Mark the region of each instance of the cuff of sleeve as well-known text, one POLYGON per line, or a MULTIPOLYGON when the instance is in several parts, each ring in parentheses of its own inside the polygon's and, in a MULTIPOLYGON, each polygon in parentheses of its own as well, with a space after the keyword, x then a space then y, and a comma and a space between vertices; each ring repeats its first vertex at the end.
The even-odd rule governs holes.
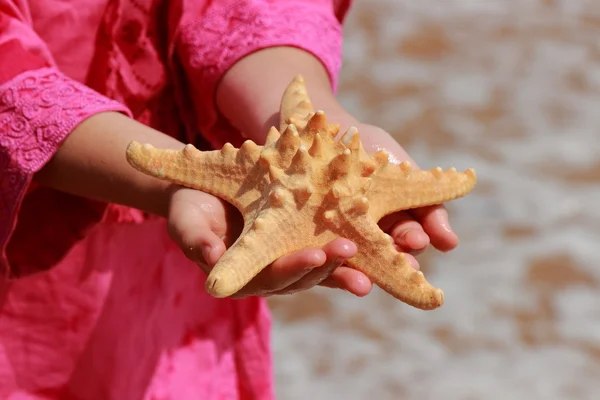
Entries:
POLYGON ((51 68, 44 68, 20 74, 0 87, 0 270, 5 276, 9 271, 6 248, 9 239, 17 223, 17 216, 22 202, 34 174, 42 168, 58 150, 62 142, 75 127, 89 117, 100 112, 117 111, 130 115, 130 111, 123 105, 107 98, 51 68))
POLYGON ((215 92, 219 81, 228 69, 245 56, 261 49, 279 46, 287 46, 299 48, 312 54, 321 61, 329 74, 333 89, 337 89, 338 78, 341 65, 342 39, 342 28, 331 7, 299 1, 272 2, 262 1, 245 2, 237 2, 229 7, 209 12, 202 17, 182 27, 179 52, 191 81, 199 108, 204 112, 198 116, 198 127, 204 134, 209 134, 217 124, 219 117, 215 104, 215 92))

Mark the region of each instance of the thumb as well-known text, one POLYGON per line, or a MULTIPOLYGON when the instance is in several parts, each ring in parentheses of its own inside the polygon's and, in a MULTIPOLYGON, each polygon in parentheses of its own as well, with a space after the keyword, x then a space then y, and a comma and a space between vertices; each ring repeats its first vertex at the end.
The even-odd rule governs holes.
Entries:
POLYGON ((212 229, 212 225, 206 214, 192 210, 184 202, 181 206, 175 205, 170 208, 168 219, 168 232, 170 237, 181 249, 190 260, 202 267, 207 272, 207 266, 213 267, 225 251, 225 245, 223 241, 212 229))

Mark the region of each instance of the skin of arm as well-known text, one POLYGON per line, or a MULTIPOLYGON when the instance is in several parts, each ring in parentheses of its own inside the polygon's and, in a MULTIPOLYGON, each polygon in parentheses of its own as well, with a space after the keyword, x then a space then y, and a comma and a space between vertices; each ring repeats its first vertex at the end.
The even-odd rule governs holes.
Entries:
MULTIPOLYGON (((304 76, 314 108, 324 110, 330 122, 341 124, 341 133, 351 126, 360 126, 359 121, 345 110, 336 97, 331 87, 330 79, 324 67, 318 59, 306 51, 290 47, 273 47, 250 54, 231 68, 224 76, 217 90, 216 99, 218 108, 234 127, 243 132, 249 138, 259 143, 263 142, 270 127, 278 125, 278 113, 282 93, 295 75, 300 74, 304 76)), ((376 133, 372 132, 361 136, 365 149, 374 151, 383 148, 393 153, 404 152, 399 144, 385 131, 378 129, 376 133)))
POLYGON ((94 115, 78 125, 66 139, 57 153, 34 177, 35 182, 64 192, 96 200, 115 203, 137 208, 164 217, 168 215, 171 186, 168 182, 162 181, 138 172, 127 163, 125 156, 125 150, 130 141, 135 140, 162 148, 182 149, 184 144, 169 136, 148 127, 118 112, 105 112, 94 115))
MULTIPOLYGON (((92 116, 77 126, 65 140, 58 152, 33 178, 38 183, 68 193, 101 201, 116 203, 137 208, 167 218, 171 191, 171 184, 136 172, 127 162, 124 155, 128 143, 134 140, 161 148, 182 149, 184 144, 173 138, 146 126, 118 112, 105 112, 92 116)), ((237 129, 248 133, 255 141, 262 141, 271 124, 277 124, 277 115, 281 94, 294 75, 302 72, 307 78, 315 106, 328 110, 340 115, 346 115, 333 94, 327 73, 321 63, 313 56, 303 51, 292 48, 281 47, 263 50, 250 55, 239 62, 224 76, 217 92, 217 101, 221 110, 237 129), (265 71, 271 79, 264 81, 265 71)))
MULTIPOLYGON (((126 146, 133 140, 151 144, 159 148, 182 149, 184 144, 173 138, 146 126, 118 112, 104 112, 90 117, 76 127, 66 139, 57 153, 34 177, 35 182, 64 192, 101 201, 123 204, 165 217, 167 216, 171 191, 171 184, 139 173, 128 164, 124 156, 126 146)), ((337 115, 341 115, 350 118, 337 101, 332 91, 328 75, 321 63, 309 53, 293 48, 280 47, 267 49, 251 54, 239 62, 224 76, 217 92, 217 101, 220 109, 236 128, 248 134, 254 140, 262 142, 270 126, 278 123, 277 116, 281 94, 291 79, 298 73, 305 75, 315 106, 337 115), (265 72, 270 79, 264 80, 265 72)))
POLYGON ((278 126, 278 113, 282 94, 289 83, 296 75, 303 74, 315 109, 324 109, 328 115, 338 115, 347 114, 336 99, 331 87, 330 79, 326 70, 318 59, 306 51, 290 47, 272 47, 250 54, 234 65, 224 76, 217 89, 216 100, 219 111, 226 117, 231 124, 252 140, 262 143, 268 131, 271 126, 278 126))

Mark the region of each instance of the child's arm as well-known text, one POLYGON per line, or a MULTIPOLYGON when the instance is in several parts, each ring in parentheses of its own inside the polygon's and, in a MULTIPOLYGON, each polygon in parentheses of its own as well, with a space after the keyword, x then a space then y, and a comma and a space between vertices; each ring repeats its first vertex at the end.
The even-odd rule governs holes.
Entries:
POLYGON ((52 159, 35 175, 35 181, 42 184, 64 192, 109 203, 121 204, 166 217, 168 212, 170 192, 168 183, 139 173, 127 163, 124 150, 132 140, 152 144, 157 147, 178 149, 183 148, 184 144, 169 136, 154 130, 122 114, 114 112, 107 112, 94 115, 82 122, 71 132, 52 159))
POLYGON ((336 122, 336 116, 349 116, 338 102, 333 91, 330 73, 320 59, 304 50, 292 47, 275 47, 261 50, 247 56, 227 71, 218 87, 216 98, 218 109, 231 124, 250 138, 260 143, 264 141, 266 134, 271 126, 279 127, 279 116, 278 112, 282 93, 295 75, 301 74, 305 79, 308 91, 315 109, 323 109, 331 122, 336 122))

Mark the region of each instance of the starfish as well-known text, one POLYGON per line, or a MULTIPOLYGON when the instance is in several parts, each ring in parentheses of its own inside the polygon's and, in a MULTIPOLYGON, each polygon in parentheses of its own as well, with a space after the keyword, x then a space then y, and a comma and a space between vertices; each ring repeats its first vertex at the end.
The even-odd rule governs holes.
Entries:
POLYGON ((439 167, 429 170, 417 170, 408 162, 392 163, 385 149, 369 154, 364 150, 357 128, 351 127, 338 140, 339 126, 328 123, 324 112, 314 110, 302 76, 296 76, 284 91, 280 109, 280 128, 271 127, 262 146, 248 139, 238 149, 228 142, 220 150, 200 151, 188 143, 183 150, 157 149, 150 145, 131 141, 125 154, 131 166, 146 174, 219 197, 238 209, 245 222, 239 238, 226 250, 206 279, 206 289, 212 296, 220 298, 235 294, 263 269, 283 255, 308 247, 320 247, 338 237, 345 237, 357 245, 357 254, 346 261, 346 265, 362 272, 387 293, 407 304, 423 310, 435 309, 444 303, 443 291, 432 286, 421 272, 411 267, 405 255, 396 249, 390 236, 380 229, 378 222, 382 217, 394 212, 446 202, 467 195, 475 187, 476 175, 472 168, 460 173, 454 168, 444 171, 439 167))

